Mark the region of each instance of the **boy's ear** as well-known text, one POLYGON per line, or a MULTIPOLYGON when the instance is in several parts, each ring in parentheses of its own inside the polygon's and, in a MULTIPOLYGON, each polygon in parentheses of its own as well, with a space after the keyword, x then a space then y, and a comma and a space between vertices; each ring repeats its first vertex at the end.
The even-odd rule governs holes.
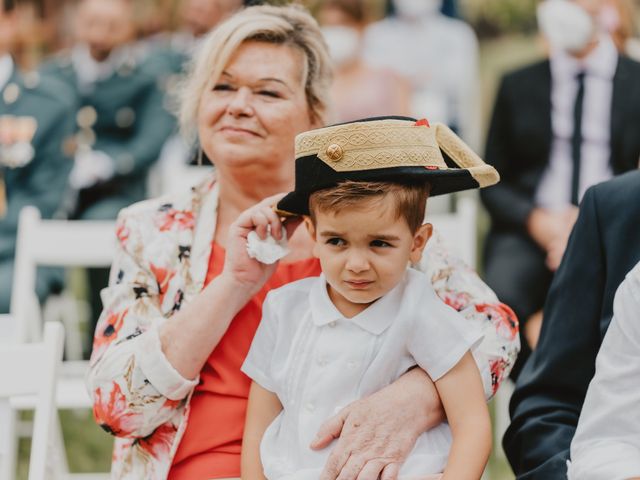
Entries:
POLYGON ((316 239, 316 234, 315 227, 309 216, 305 216, 304 215, 303 220, 308 231, 310 235, 315 242, 316 239))
POLYGON ((414 236, 412 248, 410 254, 410 262, 413 264, 417 264, 421 260, 423 251, 427 243, 431 237, 433 229, 431 224, 427 223, 418 228, 414 236))

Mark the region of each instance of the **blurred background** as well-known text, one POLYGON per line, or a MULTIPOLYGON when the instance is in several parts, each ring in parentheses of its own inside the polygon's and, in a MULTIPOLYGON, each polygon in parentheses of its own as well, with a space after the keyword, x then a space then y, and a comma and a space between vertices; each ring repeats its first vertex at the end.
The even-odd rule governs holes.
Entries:
MULTIPOLYGON (((446 122, 480 153, 484 151, 491 114, 500 79, 505 73, 544 57, 548 48, 539 34, 536 19, 537 0, 447 0, 440 2, 413 0, 414 4, 422 1, 439 9, 431 30, 414 31, 412 26, 392 23, 393 7, 386 0, 366 0, 359 2, 328 0, 300 1, 314 13, 323 27, 336 67, 333 120, 344 121, 393 111, 446 122), (411 59, 418 50, 425 60, 417 63, 411 59), (406 48, 398 49, 393 37, 403 42, 406 48)), ((131 0, 133 32, 127 43, 140 63, 155 57, 161 60, 162 99, 169 112, 172 90, 201 36, 241 5, 240 0, 131 0)), ((77 2, 69 0, 19 0, 15 5, 16 37, 12 44, 12 56, 24 72, 35 72, 66 57, 74 48, 79 28, 77 2)), ((70 469, 74 471, 108 471, 111 455, 111 437, 94 425, 90 411, 61 411, 63 430, 70 469)), ((634 58, 640 58, 637 24, 640 0, 610 0, 619 15, 610 33, 619 50, 634 58)), ((78 298, 89 298, 85 334, 89 338, 98 304, 80 272, 70 276, 71 289, 78 298)), ((176 136, 157 148, 183 165, 196 163, 191 145, 186 144, 176 136)), ((165 179, 176 176, 158 167, 149 171, 147 197, 172 189, 165 179)), ((514 477, 500 453, 500 445, 496 440, 494 454, 487 475, 489 479, 504 480, 514 477)), ((25 439, 20 446, 20 478, 26 478, 28 443, 25 439)), ((479 238, 488 228, 487 215, 480 213, 479 238)), ((76 205, 71 205, 67 218, 83 218, 76 205)), ((120 110, 122 123, 126 124, 131 111, 120 110)), ((91 346, 84 346, 83 356, 87 357, 91 346)), ((429 9, 418 6, 421 16, 429 9)), ((80 115, 77 123, 83 127, 80 115)))

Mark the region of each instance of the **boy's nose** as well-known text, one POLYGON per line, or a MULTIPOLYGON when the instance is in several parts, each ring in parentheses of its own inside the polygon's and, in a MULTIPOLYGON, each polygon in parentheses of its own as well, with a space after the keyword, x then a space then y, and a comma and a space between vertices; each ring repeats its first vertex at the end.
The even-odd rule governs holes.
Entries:
POLYGON ((359 252, 353 252, 348 257, 346 265, 347 269, 355 273, 360 273, 369 269, 369 262, 367 256, 359 252))

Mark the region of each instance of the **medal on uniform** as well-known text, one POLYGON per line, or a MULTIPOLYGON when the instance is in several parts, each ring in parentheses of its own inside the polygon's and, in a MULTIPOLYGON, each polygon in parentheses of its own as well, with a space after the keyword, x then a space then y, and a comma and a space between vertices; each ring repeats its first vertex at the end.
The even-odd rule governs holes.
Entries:
POLYGON ((37 130, 37 122, 34 117, 24 116, 21 117, 8 115, 0 116, 0 164, 4 165, 10 168, 18 168, 26 165, 34 159, 35 151, 31 142, 37 130))

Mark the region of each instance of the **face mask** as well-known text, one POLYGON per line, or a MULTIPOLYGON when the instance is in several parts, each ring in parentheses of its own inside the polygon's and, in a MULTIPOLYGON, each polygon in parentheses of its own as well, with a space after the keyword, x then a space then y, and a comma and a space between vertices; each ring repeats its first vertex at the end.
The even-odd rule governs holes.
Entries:
POLYGON ((344 26, 327 26, 322 28, 322 32, 329 49, 329 53, 336 66, 341 66, 357 58, 358 54, 360 40, 358 31, 352 28, 344 26))
POLYGON ((538 22, 540 29, 553 47, 561 49, 571 53, 579 52, 585 48, 594 37, 595 31, 595 23, 592 17, 582 8, 570 0, 546 0, 539 4, 537 11, 538 22))
POLYGON ((443 0, 393 0, 394 7, 398 15, 405 18, 417 18, 437 14, 441 9, 443 0))

